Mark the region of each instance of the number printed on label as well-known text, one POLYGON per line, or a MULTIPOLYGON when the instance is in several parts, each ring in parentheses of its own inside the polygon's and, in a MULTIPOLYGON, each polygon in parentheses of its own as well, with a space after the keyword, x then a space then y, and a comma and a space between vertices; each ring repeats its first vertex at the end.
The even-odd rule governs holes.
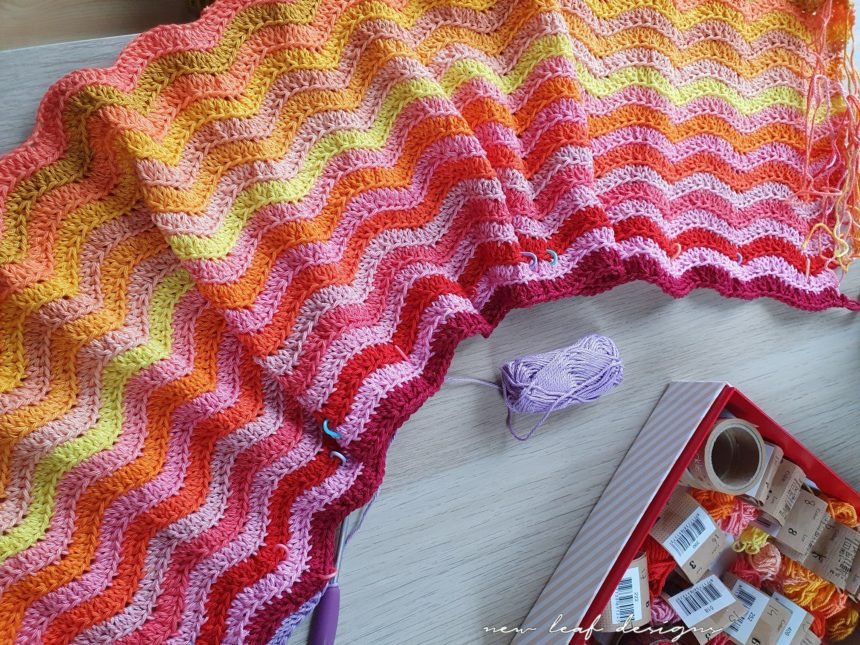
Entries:
POLYGON ((826 517, 827 503, 805 490, 801 490, 796 504, 792 509, 784 523, 782 530, 777 534, 776 539, 782 547, 787 547, 788 551, 783 548, 783 553, 801 562, 809 555, 814 544, 823 530, 826 517))
POLYGON ((805 610, 781 594, 775 592, 772 597, 775 601, 787 609, 791 612, 791 616, 777 642, 776 645, 790 645, 794 641, 795 637, 800 631, 807 614, 805 610))

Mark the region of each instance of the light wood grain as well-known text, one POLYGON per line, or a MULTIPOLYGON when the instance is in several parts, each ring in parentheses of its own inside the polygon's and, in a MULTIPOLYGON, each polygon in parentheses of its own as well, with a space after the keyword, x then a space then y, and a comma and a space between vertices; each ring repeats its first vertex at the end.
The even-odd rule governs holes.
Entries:
POLYGON ((63 76, 75 70, 86 67, 108 67, 114 62, 119 51, 133 36, 127 35, 101 39, 78 41, 56 45, 0 51, 0 151, 0 155, 24 141, 34 129, 37 108, 48 87, 63 76))
POLYGON ((0 49, 17 48, 35 45, 140 32, 156 25, 188 21, 193 16, 184 0, 0 0, 0 49))
MULTIPOLYGON (((856 486, 860 486, 857 385, 860 368, 860 318, 843 310, 807 314, 769 300, 749 302, 727 300, 705 290, 676 302, 652 286, 636 282, 594 298, 575 298, 512 313, 489 339, 469 338, 458 350, 451 373, 492 379, 501 363, 518 355, 556 348, 594 331, 614 338, 627 365, 624 385, 597 404, 557 413, 528 443, 513 441, 504 426, 504 408, 497 394, 485 388, 449 383, 404 425, 392 447, 380 496, 346 554, 342 573, 343 605, 338 643, 344 645, 496 644, 511 638, 483 633, 483 626, 516 625, 522 620, 668 382, 675 379, 727 380, 741 389, 856 486)), ((111 59, 122 40, 95 41, 82 50, 47 46, 16 53, 12 58, 29 70, 24 76, 9 67, 9 57, 0 55, 0 133, 4 134, 1 150, 22 139, 43 88, 68 66, 111 59)), ((845 279, 844 290, 856 296, 860 291, 860 269, 845 279)), ((307 623, 294 640, 305 642, 307 623)))

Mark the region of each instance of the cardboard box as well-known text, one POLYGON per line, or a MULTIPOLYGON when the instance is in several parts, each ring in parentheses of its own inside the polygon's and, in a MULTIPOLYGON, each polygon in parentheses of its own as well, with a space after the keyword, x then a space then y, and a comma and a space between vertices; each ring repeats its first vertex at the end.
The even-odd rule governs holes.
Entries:
POLYGON ((787 459, 800 466, 822 492, 860 507, 860 495, 790 434, 735 388, 724 382, 674 382, 669 385, 629 450, 597 503, 519 629, 513 641, 514 645, 557 645, 561 643, 583 644, 589 627, 601 613, 622 576, 639 552, 653 524, 679 482, 683 473, 721 414, 728 413, 755 424, 766 441, 780 447, 787 459))

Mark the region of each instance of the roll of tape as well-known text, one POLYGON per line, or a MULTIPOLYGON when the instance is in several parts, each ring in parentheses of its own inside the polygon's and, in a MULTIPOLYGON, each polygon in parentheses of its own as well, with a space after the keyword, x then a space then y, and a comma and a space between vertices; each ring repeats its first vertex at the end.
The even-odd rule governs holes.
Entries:
POLYGON ((733 418, 719 421, 714 427, 702 447, 698 450, 682 478, 682 483, 693 487, 736 495, 746 492, 761 476, 766 465, 765 458, 766 451, 764 442, 755 425, 741 419, 733 418))

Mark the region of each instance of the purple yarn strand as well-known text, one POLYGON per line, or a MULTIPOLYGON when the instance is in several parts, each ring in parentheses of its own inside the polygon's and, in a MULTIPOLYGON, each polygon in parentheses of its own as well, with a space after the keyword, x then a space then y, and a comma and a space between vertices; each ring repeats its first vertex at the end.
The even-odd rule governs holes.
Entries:
POLYGON ((281 624, 277 631, 267 645, 286 645, 295 630, 299 625, 315 608, 319 602, 323 594, 324 590, 314 595, 307 601, 295 612, 287 617, 281 624))
POLYGON ((521 441, 527 440, 544 424, 551 413, 572 406, 596 401, 623 381, 623 364, 616 345, 608 337, 596 334, 583 337, 570 346, 544 353, 516 358, 503 365, 500 370, 501 385, 470 377, 447 377, 449 381, 468 382, 493 387, 500 390, 508 410, 507 427, 513 437, 521 441), (536 424, 523 436, 514 430, 514 413, 521 414, 543 414, 536 424))

